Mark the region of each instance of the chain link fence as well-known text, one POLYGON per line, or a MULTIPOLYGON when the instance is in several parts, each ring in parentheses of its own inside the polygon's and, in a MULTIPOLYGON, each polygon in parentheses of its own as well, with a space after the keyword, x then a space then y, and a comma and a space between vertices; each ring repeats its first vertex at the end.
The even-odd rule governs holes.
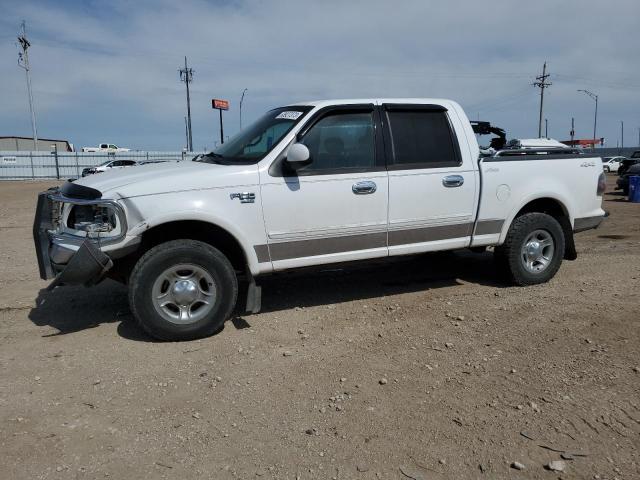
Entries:
POLYGON ((137 163, 177 161, 190 160, 199 153, 191 152, 151 152, 144 151, 109 153, 62 152, 22 151, 0 151, 0 180, 37 179, 57 179, 79 178, 82 174, 83 169, 97 166, 108 162, 129 161, 133 160, 137 163))
MULTIPOLYGON (((166 152, 139 151, 131 152, 107 153, 63 152, 21 151, 0 151, 0 180, 39 179, 57 179, 79 178, 82 174, 82 169, 92 167, 109 162, 125 160, 132 160, 138 163, 177 161, 189 160, 202 152, 184 152, 180 151, 166 152)), ((598 148, 594 151, 601 156, 630 155, 639 148, 598 148)), ((593 154, 591 149, 585 149, 585 153, 593 154)))

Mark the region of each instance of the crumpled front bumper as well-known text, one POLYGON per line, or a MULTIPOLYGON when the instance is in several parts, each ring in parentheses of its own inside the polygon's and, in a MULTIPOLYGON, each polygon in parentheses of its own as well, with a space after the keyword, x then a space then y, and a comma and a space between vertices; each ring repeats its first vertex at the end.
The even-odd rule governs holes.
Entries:
MULTIPOLYGON (((56 278, 48 288, 53 288, 59 285, 82 285, 89 286, 97 283, 103 279, 108 271, 113 265, 112 259, 98 248, 96 241, 85 237, 76 237, 69 235, 56 234, 54 220, 56 204, 53 200, 58 193, 56 189, 39 193, 33 228, 33 234, 40 275, 45 280, 56 278)), ((72 199, 68 200, 73 203, 72 199)))

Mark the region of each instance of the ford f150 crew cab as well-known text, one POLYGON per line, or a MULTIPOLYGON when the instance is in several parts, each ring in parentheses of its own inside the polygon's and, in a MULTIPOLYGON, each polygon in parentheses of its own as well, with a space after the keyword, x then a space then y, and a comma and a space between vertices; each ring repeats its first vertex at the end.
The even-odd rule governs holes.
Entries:
POLYGON ((247 288, 247 311, 259 311, 260 301, 259 277, 273 272, 309 266, 443 250, 493 248, 498 263, 515 285, 529 285, 548 281, 557 273, 563 259, 576 259, 573 233, 598 226, 606 213, 601 209, 604 181, 601 158, 578 154, 574 149, 507 149, 482 159, 471 124, 460 106, 453 101, 432 99, 369 99, 308 102, 276 108, 210 153, 185 162, 154 164, 107 172, 73 181, 40 194, 33 232, 42 279, 56 278, 51 286, 95 283, 108 276, 128 283, 130 307, 138 323, 154 337, 170 340, 191 339, 214 334, 234 311, 240 282, 247 288))

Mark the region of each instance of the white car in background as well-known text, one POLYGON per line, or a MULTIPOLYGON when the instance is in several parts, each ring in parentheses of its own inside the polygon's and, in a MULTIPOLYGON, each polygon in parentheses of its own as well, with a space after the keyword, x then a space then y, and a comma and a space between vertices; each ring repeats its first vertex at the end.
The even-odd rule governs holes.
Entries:
POLYGON ((82 171, 82 177, 93 174, 100 173, 116 169, 137 165, 137 162, 133 160, 108 160, 99 165, 92 167, 84 168, 82 171))
POLYGON ((612 157, 603 157, 603 170, 608 173, 612 172, 617 173, 622 161, 626 159, 626 157, 620 156, 616 156, 612 157))

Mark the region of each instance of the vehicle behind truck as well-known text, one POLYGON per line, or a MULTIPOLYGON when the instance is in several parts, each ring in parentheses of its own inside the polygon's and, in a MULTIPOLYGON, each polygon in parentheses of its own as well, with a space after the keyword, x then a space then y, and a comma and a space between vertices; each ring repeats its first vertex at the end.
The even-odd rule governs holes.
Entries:
POLYGON ((213 335, 233 313, 240 290, 245 294, 247 312, 259 312, 261 299, 260 278, 277 272, 311 266, 446 250, 493 248, 498 269, 510 284, 525 286, 547 282, 557 273, 563 261, 577 258, 573 233, 597 227, 606 214, 601 208, 605 182, 601 159, 569 148, 509 148, 481 158, 472 126, 460 105, 448 99, 376 99, 310 101, 273 109, 212 152, 185 162, 144 165, 86 177, 39 194, 34 233, 41 277, 54 280, 51 287, 79 284, 92 285, 108 277, 128 284, 130 308, 139 325, 156 338, 174 341, 213 335))
POLYGON ((117 153, 128 152, 131 150, 128 148, 121 148, 114 144, 102 143, 95 147, 84 147, 80 150, 83 152, 92 153, 117 153))

